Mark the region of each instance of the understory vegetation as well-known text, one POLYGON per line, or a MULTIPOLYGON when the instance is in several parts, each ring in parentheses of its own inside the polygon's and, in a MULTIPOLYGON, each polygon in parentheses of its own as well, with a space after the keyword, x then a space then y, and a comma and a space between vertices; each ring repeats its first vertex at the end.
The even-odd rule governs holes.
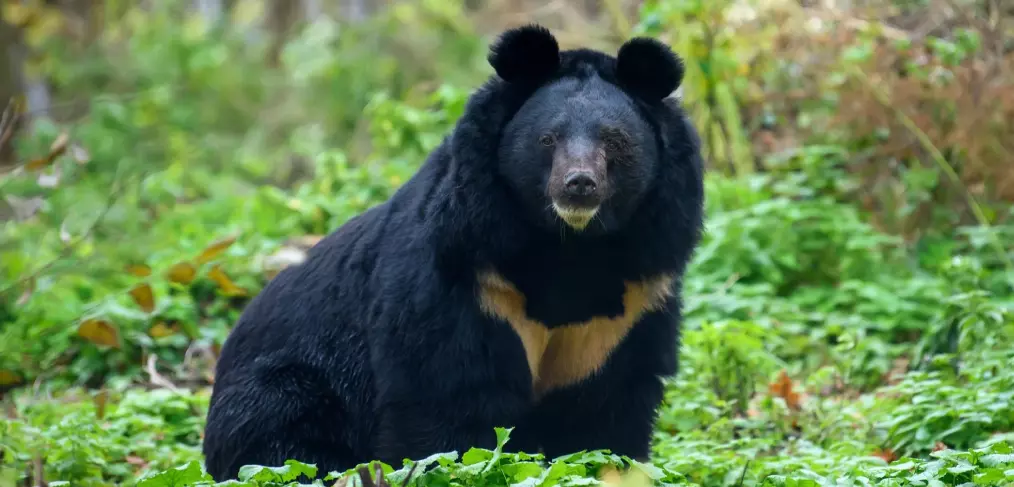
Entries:
MULTIPOLYGON (((12 102, 0 120, 0 145, 10 145, 12 158, 0 170, 0 487, 133 485, 149 487, 215 484, 202 470, 200 448, 215 359, 242 307, 282 268, 297 262, 318 238, 388 196, 404 183, 460 116, 469 92, 491 72, 484 58, 489 38, 504 26, 537 19, 555 30, 566 48, 580 44, 611 51, 630 35, 651 35, 669 42, 688 64, 680 94, 702 133, 708 154, 706 235, 685 279, 685 315, 680 374, 670 381, 659 415, 650 463, 638 463, 600 450, 560 458, 475 449, 330 475, 325 485, 541 486, 568 485, 827 486, 1014 486, 1014 11, 1003 2, 971 0, 878 1, 858 10, 771 0, 610 1, 590 12, 559 3, 422 1, 396 2, 356 22, 321 17, 292 29, 281 41, 255 27, 256 0, 236 0, 229 15, 213 22, 181 0, 145 4, 108 1, 100 29, 82 29, 72 14, 38 2, 3 2, 4 20, 18 28, 30 53, 25 73, 45 81, 53 101, 45 114, 12 102)), ((248 466, 234 486, 295 485, 316 467, 292 461, 285 465, 248 466)))

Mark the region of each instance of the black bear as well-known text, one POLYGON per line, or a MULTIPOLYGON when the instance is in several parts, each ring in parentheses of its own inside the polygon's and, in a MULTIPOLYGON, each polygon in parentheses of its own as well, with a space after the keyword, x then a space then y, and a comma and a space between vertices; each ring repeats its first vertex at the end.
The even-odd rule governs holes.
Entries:
POLYGON ((305 262, 280 272, 247 307, 221 350, 203 445, 207 470, 217 480, 234 478, 243 464, 280 465, 288 458, 316 464, 320 475, 377 459, 399 467, 404 459, 420 459, 433 453, 495 447, 495 426, 515 427, 507 449, 556 456, 581 450, 600 449, 647 460, 656 411, 663 394, 662 377, 677 373, 682 276, 703 231, 703 170, 697 133, 671 94, 683 80, 683 62, 664 43, 648 38, 629 39, 614 56, 588 49, 563 50, 545 27, 528 25, 507 30, 492 45, 488 59, 496 74, 471 95, 462 118, 411 179, 387 201, 355 217, 317 244, 305 262))

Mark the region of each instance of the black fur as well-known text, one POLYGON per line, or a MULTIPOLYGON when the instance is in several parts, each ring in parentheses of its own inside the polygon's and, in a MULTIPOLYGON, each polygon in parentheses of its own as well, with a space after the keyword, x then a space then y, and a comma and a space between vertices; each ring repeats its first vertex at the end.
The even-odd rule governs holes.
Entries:
POLYGON ((669 95, 681 84, 684 74, 683 62, 669 47, 657 40, 649 38, 634 38, 625 43, 619 50, 617 56, 617 73, 620 83, 628 89, 650 101, 661 99, 669 95))
MULTIPOLYGON (((552 392, 537 402, 532 399, 532 380, 521 344, 510 325, 482 314, 476 300, 476 270, 497 268, 529 297, 528 313, 550 326, 622 312, 622 281, 650 277, 667 271, 681 276, 701 233, 703 187, 698 135, 674 100, 640 96, 625 99, 650 126, 657 152, 635 210, 599 234, 576 233, 564 227, 550 228, 522 203, 501 169, 497 149, 508 122, 537 90, 559 79, 590 78, 652 94, 652 81, 622 82, 615 57, 585 49, 560 52, 556 69, 546 75, 539 66, 527 74, 508 49, 490 59, 503 72, 476 90, 451 135, 430 155, 414 177, 385 202, 352 219, 313 248, 306 262, 279 273, 248 306, 221 351, 204 441, 207 469, 216 480, 233 478, 243 464, 280 465, 289 458, 317 464, 321 475, 376 459, 400 465, 403 458, 418 459, 436 452, 495 446, 494 426, 516 426, 508 449, 534 452, 540 448, 550 457, 579 450, 603 448, 642 459, 647 458, 655 411, 663 392, 659 377, 676 374, 680 315, 679 284, 663 310, 645 315, 616 349, 603 369, 581 384, 552 392)), ((530 34, 509 34, 499 43, 548 47, 547 38, 530 34)), ((533 163, 530 172, 550 171, 533 163)))
POLYGON ((557 42, 547 28, 537 25, 528 25, 505 31, 491 47, 487 60, 501 78, 509 82, 535 84, 549 77, 559 66, 559 48, 557 42))

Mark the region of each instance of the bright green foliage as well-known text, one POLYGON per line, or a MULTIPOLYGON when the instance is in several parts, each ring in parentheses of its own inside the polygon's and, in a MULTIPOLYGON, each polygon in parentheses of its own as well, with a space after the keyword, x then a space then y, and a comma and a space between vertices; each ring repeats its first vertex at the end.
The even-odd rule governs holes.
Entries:
MULTIPOLYGON (((41 70, 51 79, 58 99, 87 99, 88 114, 71 120, 40 119, 16 140, 18 155, 40 167, 0 178, 0 192, 23 211, 37 201, 36 212, 0 226, 0 388, 5 413, 0 418, 0 487, 43 479, 50 485, 214 485, 201 468, 200 445, 214 355, 244 306, 301 246, 293 240, 326 233, 397 191, 454 124, 471 89, 486 75, 485 45, 455 1, 406 2, 359 26, 318 21, 287 42, 278 68, 264 66, 265 42, 253 40, 242 24, 211 29, 198 19, 177 20, 167 2, 150 13, 130 6, 124 18, 110 21, 98 43, 83 51, 55 37, 44 41, 41 70)), ((642 465, 606 452, 583 452, 557 459, 476 449, 439 454, 404 465, 379 465, 390 485, 400 485, 412 470, 412 485, 591 486, 630 466, 644 476, 625 478, 633 485, 770 486, 1014 486, 1014 276, 1004 263, 1014 257, 1014 208, 990 201, 991 227, 966 224, 948 207, 933 208, 943 223, 915 241, 885 232, 855 195, 867 190, 851 164, 870 142, 839 135, 803 139, 791 150, 765 156, 765 171, 747 171, 749 135, 737 109, 763 81, 787 70, 762 63, 742 71, 772 45, 769 31, 713 30, 732 14, 727 1, 646 2, 632 31, 668 36, 688 60, 687 97, 719 161, 739 169, 734 177, 713 166, 707 180, 707 233, 684 281, 686 319, 679 376, 669 381, 655 432, 652 463, 642 465)), ((283 465, 246 467, 234 486, 295 485, 316 468, 293 460, 283 465)), ((949 64, 964 62, 981 40, 966 31, 955 40, 927 41, 949 64)), ((905 190, 929 190, 942 176, 924 168, 905 171, 905 190)), ((834 95, 805 104, 814 117, 835 111, 834 95)), ((361 481, 355 472, 334 472, 326 486, 339 477, 361 481)), ((846 55, 863 56, 870 46, 858 43, 846 55)), ((499 429, 501 447, 511 429, 499 429)))

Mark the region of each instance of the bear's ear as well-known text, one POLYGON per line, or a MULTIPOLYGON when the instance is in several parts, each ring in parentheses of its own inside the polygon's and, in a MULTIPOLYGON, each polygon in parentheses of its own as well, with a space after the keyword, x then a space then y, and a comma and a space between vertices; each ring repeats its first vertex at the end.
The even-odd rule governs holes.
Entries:
POLYGON ((510 83, 538 83, 546 79, 558 69, 560 62, 559 47, 557 41, 547 28, 535 24, 531 24, 507 30, 491 46, 487 59, 499 77, 510 83))
POLYGON ((666 44, 651 38, 640 37, 629 40, 619 48, 616 60, 616 74, 620 84, 638 96, 653 102, 663 99, 679 87, 685 74, 683 62, 666 44))

